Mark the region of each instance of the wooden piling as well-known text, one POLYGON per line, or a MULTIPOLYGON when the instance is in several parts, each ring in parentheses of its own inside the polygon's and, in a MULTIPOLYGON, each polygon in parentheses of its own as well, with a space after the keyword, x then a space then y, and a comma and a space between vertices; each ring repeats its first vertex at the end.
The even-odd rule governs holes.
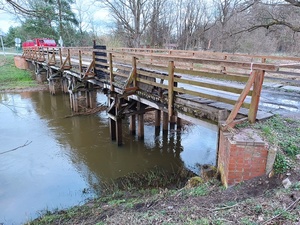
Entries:
POLYGON ((161 117, 161 111, 159 110, 155 110, 155 129, 160 129, 161 117))
POLYGON ((121 118, 117 118, 116 125, 116 137, 117 145, 120 146, 123 144, 122 137, 122 120, 121 118))
POLYGON ((182 119, 178 117, 177 118, 177 130, 181 130, 182 128, 182 119))
MULTIPOLYGON (((144 113, 140 113, 142 114, 138 114, 138 138, 139 140, 143 140, 144 138, 144 113)), ((142 109, 141 108, 141 104, 142 103, 138 102, 138 110, 142 109)))
POLYGON ((137 134, 136 133, 136 115, 131 115, 129 119, 130 119, 130 133, 133 135, 137 134))
POLYGON ((163 131, 168 131, 168 120, 169 122, 168 113, 167 112, 163 112, 163 131))
POLYGON ((116 140, 116 123, 113 119, 109 118, 109 122, 110 134, 111 140, 114 141, 116 140))

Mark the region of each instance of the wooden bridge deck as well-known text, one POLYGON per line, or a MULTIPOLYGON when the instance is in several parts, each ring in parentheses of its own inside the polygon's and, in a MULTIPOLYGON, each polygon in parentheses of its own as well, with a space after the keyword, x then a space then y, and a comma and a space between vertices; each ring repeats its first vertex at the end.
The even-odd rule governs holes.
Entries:
POLYGON ((47 70, 48 81, 58 76, 62 78, 68 76, 72 83, 67 86, 71 94, 77 86, 86 86, 87 82, 107 91, 111 99, 109 112, 112 119, 116 121, 119 117, 133 115, 156 109, 168 113, 168 121, 174 121, 175 116, 190 121, 200 120, 207 120, 222 124, 222 128, 232 127, 236 124, 247 119, 251 122, 271 116, 272 114, 257 110, 264 77, 292 81, 298 84, 300 75, 300 58, 292 57, 259 56, 217 53, 198 51, 187 51, 156 49, 106 49, 100 46, 94 46, 94 48, 75 48, 53 49, 31 48, 24 49, 24 57, 28 60, 40 65, 47 70), (143 107, 134 105, 132 101, 143 103, 143 107), (226 82, 217 82, 221 80, 226 82))

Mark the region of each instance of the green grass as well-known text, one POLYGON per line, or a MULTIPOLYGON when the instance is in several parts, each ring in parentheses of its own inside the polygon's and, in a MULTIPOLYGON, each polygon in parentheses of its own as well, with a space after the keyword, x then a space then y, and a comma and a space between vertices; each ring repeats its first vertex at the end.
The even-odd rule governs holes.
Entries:
POLYGON ((0 90, 11 89, 19 88, 32 87, 36 86, 36 82, 32 79, 30 71, 24 70, 19 69, 15 67, 14 62, 14 57, 11 55, 5 55, 7 56, 0 55, 0 90))
POLYGON ((271 146, 277 147, 277 152, 276 159, 274 165, 274 169, 275 173, 286 173, 293 166, 293 162, 298 154, 300 154, 300 121, 289 118, 285 118, 277 115, 269 119, 268 120, 251 125, 247 122, 236 127, 241 128, 251 126, 256 129, 260 131, 261 134, 271 146))

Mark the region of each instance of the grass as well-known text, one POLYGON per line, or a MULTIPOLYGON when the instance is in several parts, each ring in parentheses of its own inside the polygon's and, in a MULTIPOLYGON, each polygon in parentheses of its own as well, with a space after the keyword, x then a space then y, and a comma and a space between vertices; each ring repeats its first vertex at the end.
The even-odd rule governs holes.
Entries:
POLYGON ((0 90, 11 89, 19 88, 34 87, 36 86, 36 82, 32 79, 31 74, 29 71, 25 70, 21 70, 15 67, 14 62, 14 57, 11 55, 5 55, 7 56, 0 55, 0 90))
POLYGON ((277 153, 275 161, 273 168, 275 173, 280 174, 286 173, 286 172, 293 167, 293 162, 298 154, 300 154, 300 121, 295 119, 287 118, 276 115, 269 119, 265 121, 259 122, 251 126, 249 123, 244 123, 238 126, 238 128, 242 128, 250 126, 259 131, 264 138, 270 146, 277 148, 277 153))

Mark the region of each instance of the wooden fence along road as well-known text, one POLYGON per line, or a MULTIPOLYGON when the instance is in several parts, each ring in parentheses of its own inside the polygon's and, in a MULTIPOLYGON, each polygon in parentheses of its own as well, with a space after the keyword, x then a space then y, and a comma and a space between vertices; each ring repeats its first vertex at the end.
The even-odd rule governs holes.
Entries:
POLYGON ((46 76, 49 82, 50 93, 55 94, 60 88, 65 92, 70 93, 70 102, 73 110, 78 112, 81 108, 96 107, 93 99, 96 89, 102 89, 109 97, 108 114, 110 118, 110 127, 112 140, 117 140, 118 144, 122 144, 122 129, 121 122, 124 117, 130 117, 130 128, 133 134, 136 129, 135 121, 138 120, 138 137, 143 139, 143 116, 145 112, 155 110, 156 120, 156 126, 160 126, 161 111, 163 114, 163 129, 168 130, 168 121, 172 126, 177 121, 177 127, 180 127, 181 118, 192 122, 207 120, 217 123, 225 130, 244 120, 249 120, 252 124, 257 119, 269 117, 270 113, 259 111, 258 107, 264 78, 299 83, 300 67, 300 58, 219 53, 200 51, 167 50, 163 49, 125 48, 108 49, 104 46, 96 46, 92 48, 61 48, 57 49, 31 48, 24 49, 23 57, 27 60, 38 76, 46 76))

